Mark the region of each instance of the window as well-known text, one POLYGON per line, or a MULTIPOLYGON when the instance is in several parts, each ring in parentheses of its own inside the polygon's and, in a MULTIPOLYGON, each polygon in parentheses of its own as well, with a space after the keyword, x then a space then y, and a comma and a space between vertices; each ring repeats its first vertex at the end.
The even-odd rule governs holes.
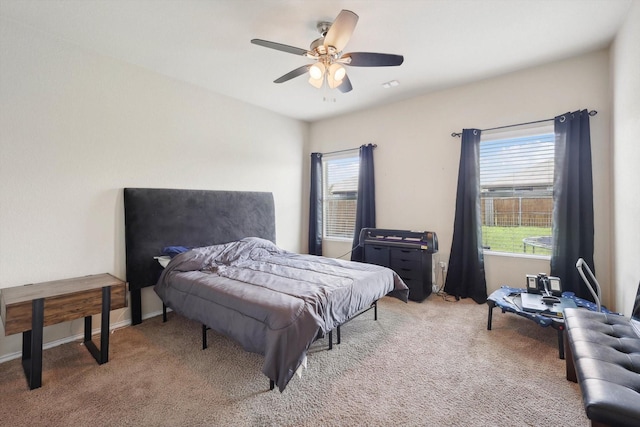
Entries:
POLYGON ((354 235, 357 197, 359 166, 359 158, 357 154, 344 156, 324 156, 323 161, 323 238, 353 239, 354 235))
POLYGON ((487 250, 510 253, 545 255, 551 255, 552 243, 551 234, 553 199, 554 155, 555 137, 552 125, 530 129, 482 135, 480 146, 480 194, 483 247, 487 250))

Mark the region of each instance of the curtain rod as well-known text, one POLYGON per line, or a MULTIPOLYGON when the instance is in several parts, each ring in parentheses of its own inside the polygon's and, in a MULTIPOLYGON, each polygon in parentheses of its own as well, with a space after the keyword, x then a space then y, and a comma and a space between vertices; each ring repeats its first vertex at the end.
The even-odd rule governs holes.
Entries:
MULTIPOLYGON (((360 147, 355 148, 347 149, 335 151, 325 153, 321 153, 324 155, 328 155, 341 153, 346 152, 355 151, 360 149, 360 147)), ((373 147, 373 148, 377 148, 377 144, 368 144, 374 146, 373 147)), ((368 145, 367 144, 363 144, 366 145, 368 145)))
MULTIPOLYGON (((485 129, 481 129, 481 131, 488 131, 501 129, 519 126, 525 125, 532 124, 540 123, 554 120, 556 118, 552 118, 548 119, 540 120, 528 122, 509 125, 491 128, 485 129)), ((587 113, 591 116, 595 116, 598 112, 596 110, 592 110, 587 113)), ((455 132, 450 135, 453 137, 459 137, 463 134, 461 133, 455 133, 455 132)))

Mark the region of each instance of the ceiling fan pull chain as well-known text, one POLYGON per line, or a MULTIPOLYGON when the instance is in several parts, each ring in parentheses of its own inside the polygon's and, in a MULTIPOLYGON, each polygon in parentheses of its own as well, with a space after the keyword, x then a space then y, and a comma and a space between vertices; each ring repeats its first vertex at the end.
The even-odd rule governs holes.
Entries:
POLYGON ((333 96, 331 96, 331 94, 330 89, 328 83, 326 82, 327 78, 325 75, 325 81, 323 84, 323 102, 331 103, 335 103, 337 99, 333 96))

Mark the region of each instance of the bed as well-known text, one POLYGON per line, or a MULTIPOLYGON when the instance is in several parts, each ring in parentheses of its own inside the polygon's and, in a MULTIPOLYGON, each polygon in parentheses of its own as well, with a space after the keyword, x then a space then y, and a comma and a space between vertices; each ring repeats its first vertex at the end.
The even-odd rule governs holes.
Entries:
POLYGON ((194 320, 237 341, 246 350, 264 355, 263 372, 282 392, 306 356, 306 351, 314 340, 323 336, 368 308, 384 295, 390 294, 406 302, 409 289, 392 270, 378 266, 288 252, 275 245, 275 217, 272 193, 125 188, 124 192, 127 259, 127 278, 130 287, 133 318, 141 321, 141 289, 152 285, 164 304, 179 314, 194 320), (164 270, 155 259, 165 247, 177 245, 193 248, 173 258, 164 270))

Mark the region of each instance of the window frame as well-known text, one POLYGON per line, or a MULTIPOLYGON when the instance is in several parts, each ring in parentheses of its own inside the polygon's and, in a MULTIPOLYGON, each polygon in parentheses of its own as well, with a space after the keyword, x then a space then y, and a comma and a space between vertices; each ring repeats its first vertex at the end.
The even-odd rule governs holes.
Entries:
MULTIPOLYGON (((483 142, 498 141, 510 142, 522 138, 530 138, 538 136, 555 145, 555 135, 553 122, 539 123, 522 126, 517 128, 499 129, 483 132, 481 136, 480 149, 481 151, 483 142)), ((543 259, 547 260, 551 258, 553 248, 551 247, 548 254, 516 252, 506 252, 501 250, 483 249, 483 253, 487 255, 534 259, 543 259)), ((551 211, 549 212, 552 230, 553 226, 553 219, 552 215, 553 205, 553 177, 548 186, 550 190, 551 206, 551 211)), ((482 202, 483 188, 481 183, 479 196, 481 209, 482 209, 482 202)), ((552 177, 555 173, 555 160, 552 155, 553 172, 552 177)), ((482 174, 481 161, 479 167, 479 173, 482 174)), ((480 226, 484 227, 484 221, 481 220, 480 226)), ((484 232, 483 234, 483 247, 485 243, 484 232)), ((482 158, 482 154, 480 154, 479 162, 482 158)))
POLYGON ((352 241, 355 231, 355 212, 357 208, 359 166, 359 154, 356 150, 355 152, 349 152, 325 155, 323 156, 322 167, 323 182, 322 195, 323 208, 322 213, 323 217, 322 240, 347 241, 352 241), (329 176, 329 169, 332 164, 334 165, 339 162, 346 162, 352 169, 355 165, 355 171, 350 171, 355 173, 355 178, 347 178, 353 181, 347 184, 347 189, 351 189, 355 183, 355 191, 349 191, 353 195, 347 194, 343 200, 352 202, 353 206, 353 226, 350 231, 345 231, 342 236, 334 234, 330 235, 328 233, 331 224, 328 211, 331 207, 331 202, 341 200, 339 197, 331 198, 327 196, 330 187, 335 184, 329 176))

